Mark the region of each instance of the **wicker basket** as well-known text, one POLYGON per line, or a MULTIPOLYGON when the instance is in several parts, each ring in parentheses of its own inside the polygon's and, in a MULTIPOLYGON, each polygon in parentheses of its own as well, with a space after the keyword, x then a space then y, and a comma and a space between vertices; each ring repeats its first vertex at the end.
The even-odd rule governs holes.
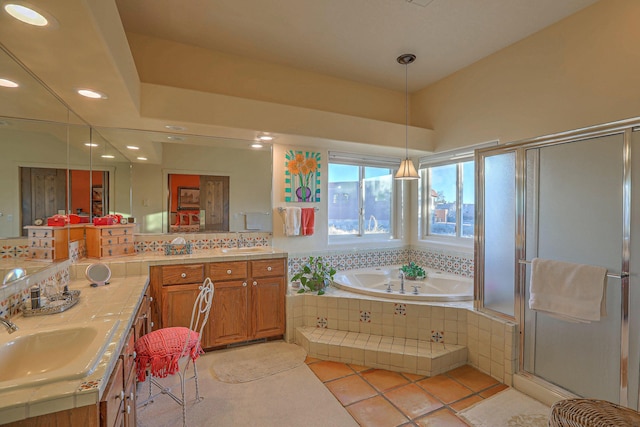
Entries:
POLYGON ((591 399, 567 399, 556 402, 552 407, 548 427, 609 427, 640 426, 640 413, 633 410, 607 401, 591 399))

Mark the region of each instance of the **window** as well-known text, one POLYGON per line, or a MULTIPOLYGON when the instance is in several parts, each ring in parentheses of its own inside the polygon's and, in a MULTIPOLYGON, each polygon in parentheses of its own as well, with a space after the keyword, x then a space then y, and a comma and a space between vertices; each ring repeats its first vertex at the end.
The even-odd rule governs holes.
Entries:
POLYGON ((473 238, 474 234, 475 191, 474 180, 474 161, 463 161, 429 166, 420 169, 421 181, 421 195, 424 202, 422 206, 427 215, 423 215, 423 237, 432 236, 445 236, 452 237, 473 238))
POLYGON ((352 155, 336 153, 329 153, 328 176, 328 231, 330 236, 355 236, 360 237, 367 236, 388 237, 392 235, 393 229, 393 217, 392 213, 393 199, 393 165, 397 166, 399 161, 383 159, 369 159, 357 158, 352 155))

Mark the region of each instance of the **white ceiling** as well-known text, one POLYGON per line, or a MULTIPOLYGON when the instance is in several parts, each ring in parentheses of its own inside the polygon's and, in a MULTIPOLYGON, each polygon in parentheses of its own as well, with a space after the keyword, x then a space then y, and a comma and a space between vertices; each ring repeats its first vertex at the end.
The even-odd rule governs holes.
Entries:
POLYGON ((404 73, 395 59, 402 53, 415 53, 418 59, 409 68, 409 91, 422 88, 538 31, 591 4, 597 0, 413 0, 226 0, 116 0, 125 30, 251 58, 280 64, 391 89, 404 91, 404 73))

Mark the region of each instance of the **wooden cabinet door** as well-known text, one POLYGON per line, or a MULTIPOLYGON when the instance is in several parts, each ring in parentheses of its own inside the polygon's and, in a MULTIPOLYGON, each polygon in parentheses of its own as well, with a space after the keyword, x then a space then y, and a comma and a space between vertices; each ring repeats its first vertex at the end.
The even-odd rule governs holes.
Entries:
POLYGON ((205 334, 203 347, 211 347, 249 340, 250 339, 248 327, 248 306, 249 288, 245 279, 235 281, 222 281, 214 283, 214 292, 213 303, 207 328, 208 333, 205 334))
POLYGON ((255 278, 251 280, 251 290, 252 338, 256 339, 270 337, 284 334, 285 330, 285 293, 284 291, 285 281, 283 277, 267 277, 265 278, 255 278))
POLYGON ((162 322, 162 327, 169 327, 178 326, 189 327, 194 303, 199 292, 200 283, 190 284, 163 286, 161 291, 162 293, 162 306, 161 310, 162 322))

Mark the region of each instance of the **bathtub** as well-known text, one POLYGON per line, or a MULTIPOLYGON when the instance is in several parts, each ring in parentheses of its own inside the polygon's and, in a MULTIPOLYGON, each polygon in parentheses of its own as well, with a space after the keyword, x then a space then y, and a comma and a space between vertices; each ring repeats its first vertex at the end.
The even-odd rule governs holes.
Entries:
POLYGON ((427 278, 420 280, 405 280, 404 294, 400 293, 399 265, 349 270, 337 272, 334 278, 334 285, 338 288, 362 294, 386 298, 426 301, 462 301, 473 300, 474 284, 471 278, 426 269, 427 278), (391 293, 387 290, 391 284, 391 293))

